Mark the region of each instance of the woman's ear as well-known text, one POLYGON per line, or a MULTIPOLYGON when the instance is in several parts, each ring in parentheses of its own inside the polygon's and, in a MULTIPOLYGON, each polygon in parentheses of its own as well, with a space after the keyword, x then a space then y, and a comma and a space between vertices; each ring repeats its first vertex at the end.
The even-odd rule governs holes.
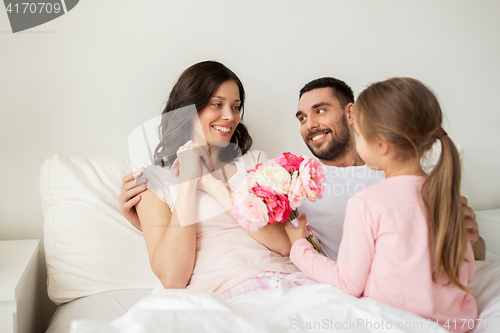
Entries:
POLYGON ((389 153, 391 146, 389 142, 385 136, 381 134, 377 134, 376 139, 376 145, 379 155, 386 155, 389 153))

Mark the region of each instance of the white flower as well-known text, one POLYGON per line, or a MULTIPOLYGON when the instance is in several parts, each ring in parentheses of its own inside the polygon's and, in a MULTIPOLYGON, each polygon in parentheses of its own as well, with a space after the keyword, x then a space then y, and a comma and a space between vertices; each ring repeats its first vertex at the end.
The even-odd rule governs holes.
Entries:
POLYGON ((262 164, 256 172, 255 180, 258 185, 272 188, 275 192, 283 194, 287 194, 290 188, 290 184, 291 178, 290 173, 284 168, 280 165, 276 163, 272 160, 269 160, 262 164))

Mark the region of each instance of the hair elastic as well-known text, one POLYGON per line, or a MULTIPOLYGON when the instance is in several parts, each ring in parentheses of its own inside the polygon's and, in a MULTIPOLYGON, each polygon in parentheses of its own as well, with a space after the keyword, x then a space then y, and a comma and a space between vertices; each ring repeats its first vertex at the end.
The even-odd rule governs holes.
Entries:
POLYGON ((440 140, 441 140, 441 138, 445 135, 447 135, 446 130, 445 132, 443 128, 439 128, 435 133, 435 137, 440 140))

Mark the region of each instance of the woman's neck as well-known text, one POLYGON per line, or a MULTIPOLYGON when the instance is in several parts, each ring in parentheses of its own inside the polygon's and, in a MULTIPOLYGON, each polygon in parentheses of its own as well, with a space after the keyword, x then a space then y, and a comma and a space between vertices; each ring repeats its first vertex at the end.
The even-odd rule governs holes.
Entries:
POLYGON ((222 148, 220 147, 207 145, 209 153, 211 160, 212 175, 217 179, 222 181, 225 183, 237 172, 237 168, 235 164, 231 162, 225 162, 220 160, 220 155, 222 148))
POLYGON ((213 171, 222 168, 229 163, 221 161, 220 156, 223 147, 219 147, 214 145, 207 144, 208 149, 208 153, 210 157, 212 165, 211 164, 212 170, 213 171))
POLYGON ((197 135, 195 135, 190 139, 204 149, 209 159, 207 167, 212 173, 220 163, 220 161, 219 154, 221 149, 220 148, 205 141, 205 139, 197 135))

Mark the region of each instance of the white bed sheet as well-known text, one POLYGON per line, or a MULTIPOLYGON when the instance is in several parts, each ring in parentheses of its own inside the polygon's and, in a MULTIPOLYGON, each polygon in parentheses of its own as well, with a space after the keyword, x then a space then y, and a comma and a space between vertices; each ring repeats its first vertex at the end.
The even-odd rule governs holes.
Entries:
MULTIPOLYGON (((75 320, 71 326, 71 333, 100 333, 209 332, 322 332, 330 331, 349 332, 355 331, 364 332, 448 332, 443 327, 432 327, 429 321, 404 311, 370 299, 353 297, 329 285, 318 284, 309 286, 294 287, 284 294, 274 290, 255 292, 238 296, 226 302, 213 294, 190 290, 159 290, 136 304, 124 315, 111 322, 101 322, 94 320, 75 320), (391 328, 386 326, 391 322, 391 328)), ((480 321, 473 322, 474 332, 500 332, 500 261, 476 262, 476 277, 473 284, 473 293, 477 301, 480 321)))
POLYGON ((80 298, 65 304, 59 306, 53 316, 48 326, 47 333, 66 333, 70 331, 70 324, 72 320, 83 319, 103 321, 111 321, 125 314, 128 310, 142 299, 152 294, 150 289, 138 289, 136 290, 124 290, 107 292, 80 298))
POLYGON ((211 332, 215 333, 228 332, 267 332, 271 333, 292 332, 323 332, 327 331, 350 332, 377 332, 386 331, 379 326, 388 324, 417 325, 415 329, 410 327, 399 329, 391 327, 391 332, 447 332, 441 328, 428 328, 429 322, 412 314, 370 299, 359 299, 349 295, 332 286, 323 284, 305 286, 293 287, 284 294, 276 290, 259 291, 238 296, 226 302, 216 295, 198 291, 173 289, 161 290, 136 304, 122 317, 107 323, 95 321, 81 320, 74 321, 71 326, 71 333, 151 333, 184 332, 211 332))
MULTIPOLYGON (((257 292, 235 297, 226 303, 216 296, 206 293, 188 290, 163 290, 151 296, 151 290, 128 290, 116 291, 85 297, 60 306, 50 323, 47 333, 65 333, 70 331, 70 321, 75 320, 72 332, 79 333, 102 332, 212 332, 258 331, 265 332, 300 332, 329 331, 331 327, 318 329, 300 329, 300 324, 315 323, 325 324, 324 320, 345 323, 361 320, 376 322, 386 321, 409 323, 422 323, 426 329, 428 322, 413 315, 372 300, 364 299, 359 300, 327 285, 317 285, 309 287, 292 288, 287 294, 283 295, 276 291, 257 292)), ((499 256, 487 252, 487 259, 492 261, 476 262, 476 277, 472 284, 474 288, 472 292, 477 301, 480 318, 484 320, 479 328, 476 321, 474 332, 500 332, 500 267, 499 256)), ((392 328, 392 332, 413 332, 422 330, 404 329, 400 330, 392 328)), ((444 330, 427 330, 423 331, 443 332, 444 330)), ((339 331, 353 331, 349 329, 339 331)))

